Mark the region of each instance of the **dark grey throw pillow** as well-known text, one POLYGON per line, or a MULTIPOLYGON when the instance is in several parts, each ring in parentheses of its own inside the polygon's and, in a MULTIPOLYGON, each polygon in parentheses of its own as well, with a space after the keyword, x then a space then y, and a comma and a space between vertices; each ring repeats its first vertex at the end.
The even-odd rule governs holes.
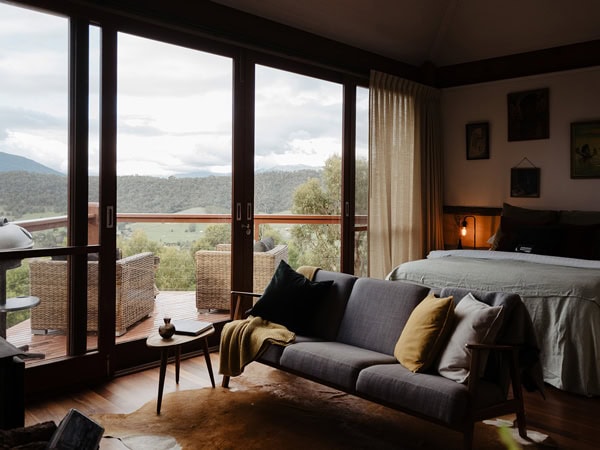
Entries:
POLYGON ((285 261, 281 261, 265 291, 248 314, 282 325, 298 334, 309 334, 312 327, 312 317, 318 305, 326 295, 334 281, 313 282, 291 268, 285 261))

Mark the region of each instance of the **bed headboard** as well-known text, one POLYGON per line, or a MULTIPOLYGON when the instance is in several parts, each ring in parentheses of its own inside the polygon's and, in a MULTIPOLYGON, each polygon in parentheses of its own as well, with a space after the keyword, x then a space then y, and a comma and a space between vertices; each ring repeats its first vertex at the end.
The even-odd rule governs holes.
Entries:
MULTIPOLYGON (((600 211, 562 210, 548 210, 524 208, 504 203, 501 208, 444 207, 444 235, 447 248, 456 248, 460 222, 464 216, 472 215, 476 217, 477 227, 477 247, 505 251, 519 251, 574 258, 600 260, 600 211), (486 242, 491 236, 495 237, 490 243, 486 242)), ((462 238, 463 248, 473 248, 472 231, 462 238)), ((472 227, 473 221, 467 223, 472 227)))
POLYGON ((480 249, 487 249, 491 247, 486 241, 495 233, 499 226, 502 208, 465 206, 444 206, 443 210, 444 216, 443 220, 445 249, 456 249, 459 237, 461 237, 463 248, 473 248, 474 244, 473 240, 474 234, 472 228, 474 222, 470 219, 467 220, 468 226, 468 231, 467 235, 463 237, 459 236, 460 228, 460 224, 466 216, 474 216, 476 219, 476 233, 477 239, 475 243, 476 247, 480 249))

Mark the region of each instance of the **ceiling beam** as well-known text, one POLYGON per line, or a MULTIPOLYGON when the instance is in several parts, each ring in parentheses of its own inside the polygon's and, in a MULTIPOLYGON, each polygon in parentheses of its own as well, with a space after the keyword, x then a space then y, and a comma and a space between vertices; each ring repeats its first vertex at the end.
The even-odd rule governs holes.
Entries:
POLYGON ((600 40, 586 42, 500 57, 460 64, 440 67, 435 70, 435 83, 437 87, 444 88, 534 75, 596 66, 600 66, 600 40))

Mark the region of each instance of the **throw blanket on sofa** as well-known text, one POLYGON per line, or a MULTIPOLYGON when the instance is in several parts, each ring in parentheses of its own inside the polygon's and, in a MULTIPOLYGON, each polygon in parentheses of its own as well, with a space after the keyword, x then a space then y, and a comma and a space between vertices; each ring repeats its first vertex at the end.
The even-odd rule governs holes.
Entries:
MULTIPOLYGON (((283 326, 257 317, 251 316, 245 319, 231 321, 224 326, 221 337, 219 354, 220 360, 219 373, 225 376, 239 376, 247 364, 260 357, 267 347, 268 343, 285 346, 295 340, 295 334, 283 326)), ((301 266, 296 271, 312 281, 319 268, 311 266, 301 266)))
POLYGON ((226 376, 236 376, 241 374, 245 366, 260 356, 266 348, 268 343, 273 343, 279 345, 287 345, 295 340, 295 334, 283 326, 252 316, 245 319, 232 321, 225 325, 222 332, 220 344, 220 366, 219 373, 226 376))

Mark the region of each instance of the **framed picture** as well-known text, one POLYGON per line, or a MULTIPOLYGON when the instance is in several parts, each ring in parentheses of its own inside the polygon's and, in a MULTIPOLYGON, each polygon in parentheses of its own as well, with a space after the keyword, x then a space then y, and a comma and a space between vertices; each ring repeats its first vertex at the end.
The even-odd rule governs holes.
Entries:
POLYGON ((591 121, 587 122, 571 123, 571 141, 570 156, 571 178, 600 178, 600 121, 591 121))
POLYGON ((545 139, 549 138, 549 88, 540 89, 507 94, 508 120, 508 141, 519 141, 526 140, 545 139))
POLYGON ((467 160, 484 159, 489 159, 489 122, 482 122, 480 123, 466 124, 466 154, 467 160))
POLYGON ((540 197, 540 168, 511 168, 511 197, 540 197))

